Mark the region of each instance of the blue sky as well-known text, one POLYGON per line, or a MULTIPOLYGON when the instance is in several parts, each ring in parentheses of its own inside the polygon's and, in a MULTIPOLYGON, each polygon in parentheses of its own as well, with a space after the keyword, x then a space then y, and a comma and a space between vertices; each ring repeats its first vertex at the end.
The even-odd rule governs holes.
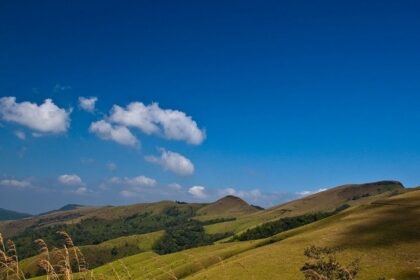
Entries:
POLYGON ((36 213, 71 203, 94 204, 122 204, 165 199, 177 199, 189 201, 210 201, 226 194, 236 194, 253 203, 267 206, 311 192, 341 184, 390 179, 400 180, 407 186, 420 185, 420 22, 418 1, 127 1, 55 1, 42 2, 0 1, 0 207, 36 213), (80 103, 80 97, 97 99, 90 102, 80 103))

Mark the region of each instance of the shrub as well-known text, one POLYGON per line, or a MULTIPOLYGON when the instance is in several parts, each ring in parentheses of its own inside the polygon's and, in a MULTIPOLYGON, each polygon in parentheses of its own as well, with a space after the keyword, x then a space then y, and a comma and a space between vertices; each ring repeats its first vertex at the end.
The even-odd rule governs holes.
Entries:
POLYGON ((305 263, 301 270, 303 273, 306 280, 355 280, 359 271, 359 259, 353 260, 349 265, 345 266, 339 263, 336 256, 337 250, 326 247, 320 247, 312 246, 305 249, 304 254, 310 260, 305 263))

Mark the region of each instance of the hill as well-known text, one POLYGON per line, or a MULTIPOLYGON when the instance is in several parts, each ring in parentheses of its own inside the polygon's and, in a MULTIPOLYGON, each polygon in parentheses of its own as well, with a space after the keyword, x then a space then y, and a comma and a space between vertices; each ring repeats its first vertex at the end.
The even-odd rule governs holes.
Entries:
POLYGON ((49 211, 39 214, 39 216, 45 215, 58 212, 73 210, 85 207, 89 207, 87 206, 86 206, 78 204, 68 204, 58 209, 49 211))
POLYGON ((232 195, 228 195, 208 205, 204 206, 197 211, 197 216, 202 220, 204 220, 222 216, 226 218, 233 217, 237 217, 257 212, 260 210, 255 207, 250 205, 246 202, 240 198, 232 195))
POLYGON ((25 218, 33 216, 31 215, 26 213, 22 213, 14 211, 1 208, 0 209, 0 221, 11 220, 15 220, 25 218))
POLYGON ((327 246, 333 248, 341 248, 339 260, 345 263, 356 258, 360 258, 361 270, 358 279, 363 280, 379 279, 381 277, 408 280, 418 279, 418 268, 420 264, 420 222, 418 218, 420 211, 420 191, 407 191, 401 194, 393 195, 388 193, 386 197, 356 205, 332 217, 264 239, 252 241, 225 243, 196 248, 172 254, 160 256, 151 252, 143 253, 122 259, 97 268, 92 272, 96 275, 107 275, 124 274, 125 268, 130 271, 131 279, 268 279, 303 279, 300 269, 305 261, 303 250, 310 245, 327 246))
POLYGON ((360 279, 378 279, 383 276, 387 279, 419 279, 420 251, 420 221, 417 217, 420 213, 420 191, 413 191, 386 198, 363 205, 355 206, 339 215, 301 228, 277 235, 270 240, 271 244, 239 254, 223 263, 191 276, 187 279, 242 279, 302 279, 302 275, 299 269, 305 261, 302 250, 311 245, 325 246, 342 249, 341 260, 346 263, 355 258, 360 258, 361 266, 360 279))
POLYGON ((301 215, 307 213, 312 213, 322 211, 332 211, 336 208, 344 204, 353 205, 363 204, 382 196, 386 196, 392 193, 404 192, 404 187, 400 182, 394 181, 380 181, 376 182, 363 184, 350 184, 338 186, 333 188, 298 199, 270 208, 247 215, 239 217, 236 220, 218 224, 210 225, 206 227, 207 232, 211 233, 218 232, 233 232, 238 233, 248 228, 259 224, 265 222, 282 217, 288 217, 301 215))

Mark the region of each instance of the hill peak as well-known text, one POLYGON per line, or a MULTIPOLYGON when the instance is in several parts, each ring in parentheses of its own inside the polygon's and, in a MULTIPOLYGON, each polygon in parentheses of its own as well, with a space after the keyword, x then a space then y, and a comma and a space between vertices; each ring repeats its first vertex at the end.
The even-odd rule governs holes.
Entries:
POLYGON ((215 203, 217 202, 226 201, 242 203, 248 204, 247 202, 240 198, 236 196, 232 195, 227 195, 223 197, 216 201, 215 203))
POLYGON ((228 195, 223 197, 216 201, 204 207, 199 210, 199 215, 210 215, 208 216, 217 215, 234 216, 253 213, 260 210, 252 206, 242 199, 236 196, 232 195, 228 195))

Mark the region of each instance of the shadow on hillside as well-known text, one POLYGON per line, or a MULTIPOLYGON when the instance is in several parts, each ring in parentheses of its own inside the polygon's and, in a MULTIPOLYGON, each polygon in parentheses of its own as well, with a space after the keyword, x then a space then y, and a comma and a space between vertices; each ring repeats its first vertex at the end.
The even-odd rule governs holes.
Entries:
POLYGON ((360 247, 364 248, 385 247, 398 244, 416 242, 420 242, 420 221, 419 217, 420 205, 416 206, 400 205, 371 205, 365 212, 363 217, 348 217, 354 219, 366 219, 359 223, 350 226, 344 230, 342 238, 338 240, 338 247, 360 247))

